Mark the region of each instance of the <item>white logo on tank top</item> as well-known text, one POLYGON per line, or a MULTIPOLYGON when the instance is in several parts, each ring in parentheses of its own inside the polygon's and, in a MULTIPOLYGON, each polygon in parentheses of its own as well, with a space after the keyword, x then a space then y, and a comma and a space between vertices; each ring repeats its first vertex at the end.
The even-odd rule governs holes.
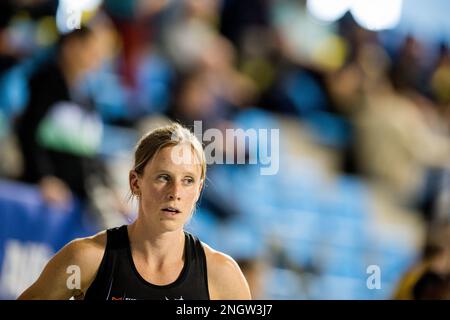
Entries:
POLYGON ((181 298, 176 298, 170 299, 166 296, 165 295, 165 300, 184 300, 182 296, 179 297, 181 298))

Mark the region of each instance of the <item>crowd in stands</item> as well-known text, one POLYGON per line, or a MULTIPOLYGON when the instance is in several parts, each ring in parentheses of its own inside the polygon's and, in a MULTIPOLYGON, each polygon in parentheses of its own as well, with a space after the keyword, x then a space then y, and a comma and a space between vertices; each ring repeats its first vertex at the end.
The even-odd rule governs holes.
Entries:
MULTIPOLYGON (((348 13, 334 24, 320 24, 307 14, 304 1, 280 0, 178 0, 105 0, 82 15, 79 28, 62 33, 57 22, 58 0, 35 0, 31 1, 1 1, 0 6, 0 180, 19 182, 40 191, 44 201, 63 210, 75 198, 92 217, 98 230, 132 220, 135 214, 132 202, 126 201, 132 150, 140 135, 160 124, 177 121, 193 129, 195 120, 202 121, 203 129, 280 129, 280 169, 276 175, 263 177, 255 164, 211 164, 208 168, 208 181, 190 228, 213 245, 235 257, 246 274, 255 298, 274 299, 450 299, 450 51, 448 42, 423 43, 413 35, 370 31, 360 27, 348 13), (382 290, 370 290, 366 284, 370 264, 381 267, 382 290)), ((234 142, 227 141, 219 152, 235 152, 234 142)))

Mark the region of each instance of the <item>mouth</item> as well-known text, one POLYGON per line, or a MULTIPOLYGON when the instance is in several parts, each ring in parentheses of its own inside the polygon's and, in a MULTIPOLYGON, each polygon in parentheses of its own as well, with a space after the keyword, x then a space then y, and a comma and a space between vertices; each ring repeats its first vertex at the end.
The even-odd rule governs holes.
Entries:
POLYGON ((176 214, 181 213, 181 212, 178 208, 170 206, 168 207, 166 207, 162 209, 161 210, 170 214, 176 214))

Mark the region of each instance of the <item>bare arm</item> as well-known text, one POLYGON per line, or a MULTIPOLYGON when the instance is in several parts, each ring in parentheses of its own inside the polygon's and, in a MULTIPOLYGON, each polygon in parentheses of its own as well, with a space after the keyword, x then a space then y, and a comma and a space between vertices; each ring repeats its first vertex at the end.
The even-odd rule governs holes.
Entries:
POLYGON ((21 300, 67 300, 74 296, 82 296, 90 285, 94 279, 102 258, 106 242, 106 238, 104 234, 100 234, 91 238, 78 239, 71 242, 61 249, 48 263, 39 277, 36 282, 23 292, 18 298, 21 300))
POLYGON ((212 249, 203 243, 207 262, 208 282, 210 297, 213 300, 251 300, 251 295, 249 286, 240 268, 234 259, 227 255, 212 249))

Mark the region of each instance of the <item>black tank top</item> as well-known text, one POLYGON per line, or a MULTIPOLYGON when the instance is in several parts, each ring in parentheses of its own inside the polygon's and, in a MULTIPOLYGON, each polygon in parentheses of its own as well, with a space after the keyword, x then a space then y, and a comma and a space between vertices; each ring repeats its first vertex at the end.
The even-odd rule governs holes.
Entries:
POLYGON ((124 225, 120 227, 107 230, 107 242, 105 252, 96 277, 87 291, 84 298, 86 300, 204 300, 208 300, 209 296, 207 280, 206 260, 203 247, 198 238, 185 231, 185 260, 183 268, 179 276, 175 282, 167 285, 155 285, 148 282, 139 274, 133 262, 128 235, 127 226, 124 225))

